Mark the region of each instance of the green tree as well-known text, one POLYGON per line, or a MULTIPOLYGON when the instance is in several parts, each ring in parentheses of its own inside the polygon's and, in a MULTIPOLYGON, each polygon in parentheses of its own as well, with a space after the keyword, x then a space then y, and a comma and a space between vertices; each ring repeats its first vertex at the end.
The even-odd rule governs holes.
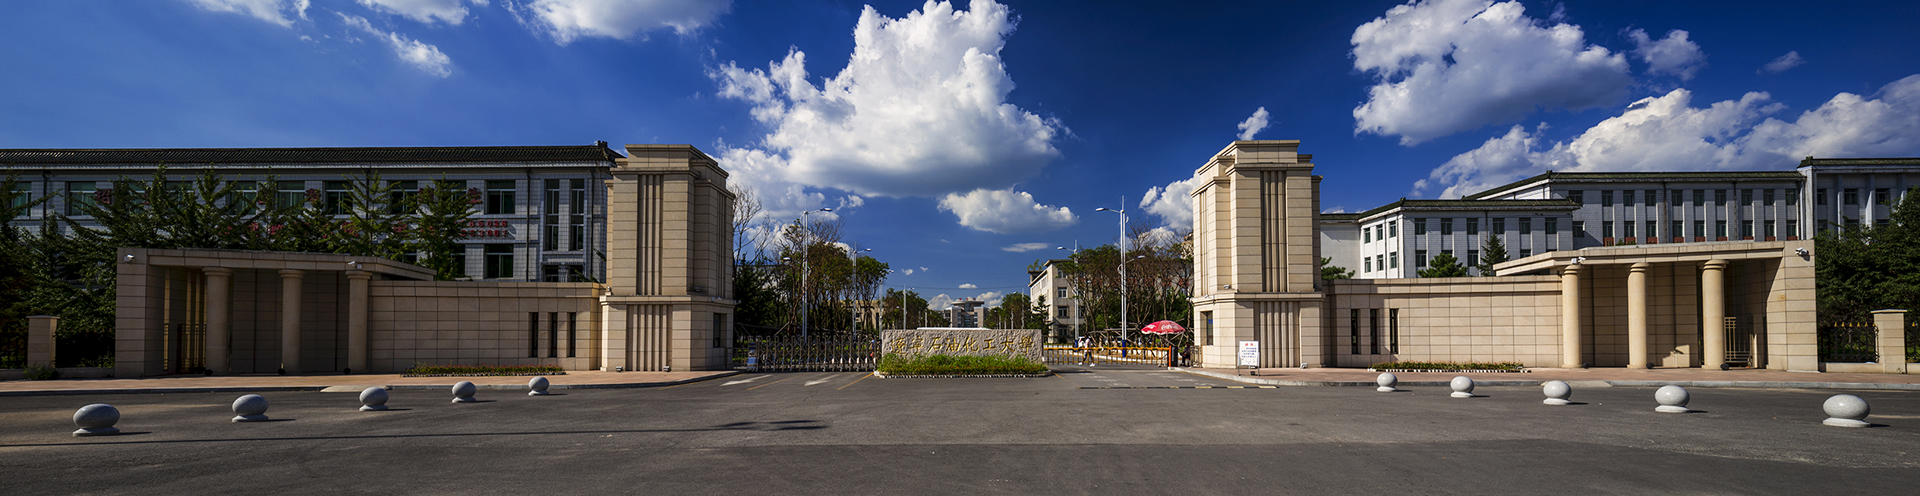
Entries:
POLYGON ((1483 243, 1481 258, 1478 266, 1481 276, 1493 276, 1497 275, 1493 268, 1497 264, 1509 261, 1509 256, 1503 243, 1497 234, 1490 234, 1483 243))
POLYGON ((1353 275, 1353 271, 1343 267, 1331 265, 1331 257, 1321 257, 1319 262, 1321 278, 1324 280, 1332 280, 1351 279, 1353 275))
POLYGON ((416 196, 417 216, 413 223, 413 250, 422 254, 419 265, 436 271, 436 280, 450 280, 465 277, 464 246, 460 241, 466 238, 465 229, 474 211, 473 205, 480 201, 477 191, 467 190, 463 182, 443 179, 432 183, 432 187, 423 187, 416 196))
POLYGON ((1920 189, 1910 189, 1892 206, 1889 224, 1882 226, 1863 224, 1852 227, 1836 225, 1815 235, 1815 253, 1811 254, 1819 283, 1816 296, 1819 319, 1824 324, 1839 322, 1861 322, 1871 318, 1870 311, 1882 309, 1920 310, 1920 193, 1920 189))
POLYGON ((1455 277, 1468 277, 1466 267, 1460 265, 1458 260, 1450 253, 1441 253, 1431 261, 1429 268, 1418 270, 1418 276, 1424 278, 1455 277))

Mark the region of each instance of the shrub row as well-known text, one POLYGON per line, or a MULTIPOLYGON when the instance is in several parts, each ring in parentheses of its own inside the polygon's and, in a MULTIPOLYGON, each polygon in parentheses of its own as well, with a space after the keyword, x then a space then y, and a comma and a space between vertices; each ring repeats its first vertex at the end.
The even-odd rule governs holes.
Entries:
POLYGON ((1049 370, 1044 364, 1023 357, 1001 356, 967 356, 931 355, 908 358, 895 354, 889 354, 881 358, 877 371, 891 375, 990 375, 1043 374, 1049 370))

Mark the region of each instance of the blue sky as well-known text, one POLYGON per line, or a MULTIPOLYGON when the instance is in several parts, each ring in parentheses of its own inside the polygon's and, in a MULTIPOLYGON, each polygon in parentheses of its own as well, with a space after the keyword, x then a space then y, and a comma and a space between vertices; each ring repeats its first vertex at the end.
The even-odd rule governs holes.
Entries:
POLYGON ((988 298, 1024 290, 1027 262, 1056 255, 1053 246, 1113 243, 1118 217, 1095 207, 1125 207, 1134 219, 1184 233, 1191 171, 1234 138, 1299 139, 1318 165, 1327 210, 1361 211, 1396 199, 1454 197, 1546 171, 1791 169, 1799 156, 1920 156, 1920 2, 1886 2, 1239 2, 1170 8, 1164 2, 908 2, 617 0, 151 0, 10 3, 0 21, 0 55, 10 74, 0 80, 0 148, 507 145, 688 143, 715 155, 782 220, 808 208, 835 207, 851 243, 904 270, 888 283, 929 294, 988 298))

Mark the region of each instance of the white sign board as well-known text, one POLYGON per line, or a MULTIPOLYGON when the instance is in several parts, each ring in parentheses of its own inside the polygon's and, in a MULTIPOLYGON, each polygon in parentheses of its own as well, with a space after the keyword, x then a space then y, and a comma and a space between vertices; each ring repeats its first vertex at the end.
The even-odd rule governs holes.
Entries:
POLYGON ((1259 341, 1239 341, 1238 366, 1258 367, 1259 359, 1259 341))

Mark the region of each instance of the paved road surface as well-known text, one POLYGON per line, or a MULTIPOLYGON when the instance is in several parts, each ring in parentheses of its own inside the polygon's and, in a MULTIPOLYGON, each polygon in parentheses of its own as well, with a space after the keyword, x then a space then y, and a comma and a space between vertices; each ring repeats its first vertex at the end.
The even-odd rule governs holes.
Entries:
POLYGON ((1384 394, 1364 388, 1200 388, 1237 385, 1184 373, 1105 367, 1061 367, 1059 376, 1031 379, 879 379, 856 373, 747 374, 668 388, 567 391, 551 398, 482 390, 480 404, 451 404, 445 392, 393 391, 392 412, 359 413, 354 393, 269 393, 273 422, 233 425, 228 405, 238 395, 205 393, 0 398, 0 492, 8 494, 529 494, 1483 494, 1600 493, 1625 494, 1908 494, 1920 476, 1920 394, 1902 391, 1857 391, 1874 405, 1876 429, 1821 427, 1820 402, 1838 391, 1693 389, 1694 415, 1654 414, 1651 388, 1588 388, 1575 391, 1576 407, 1541 406, 1538 388, 1482 388, 1482 398, 1451 399, 1439 387, 1384 394), (128 436, 69 438, 73 409, 96 401, 119 406, 128 436))

